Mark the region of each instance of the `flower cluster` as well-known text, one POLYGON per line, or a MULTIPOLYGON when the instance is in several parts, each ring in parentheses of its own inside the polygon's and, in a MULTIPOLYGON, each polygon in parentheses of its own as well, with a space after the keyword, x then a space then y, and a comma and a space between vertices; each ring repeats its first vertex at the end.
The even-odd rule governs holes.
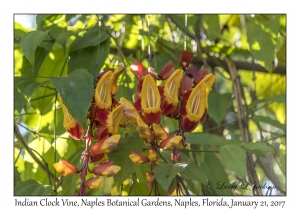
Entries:
MULTIPOLYGON (((140 153, 136 151, 132 151, 129 157, 134 164, 141 164, 150 163, 150 169, 145 174, 147 182, 146 189, 150 188, 150 195, 153 189, 156 195, 160 194, 158 188, 158 183, 153 172, 153 168, 162 161, 160 151, 167 149, 172 151, 170 159, 174 162, 180 162, 182 155, 179 151, 186 146, 184 132, 191 132, 196 128, 198 124, 205 121, 207 115, 208 105, 208 95, 216 77, 207 71, 207 69, 203 66, 198 70, 190 64, 194 54, 186 51, 182 51, 179 62, 181 69, 175 69, 173 62, 169 61, 157 75, 152 68, 144 68, 141 62, 135 60, 129 68, 138 81, 137 88, 134 97, 134 103, 121 96, 118 102, 113 98, 118 91, 117 81, 125 68, 120 66, 115 72, 113 69, 107 69, 98 75, 98 80, 95 90, 88 117, 90 124, 85 135, 82 128, 69 113, 62 100, 58 95, 64 115, 64 127, 74 139, 86 141, 86 150, 82 153, 83 165, 80 170, 76 167, 64 160, 54 164, 55 169, 64 176, 80 173, 82 182, 79 195, 85 195, 85 188, 93 189, 97 189, 101 182, 100 176, 113 176, 121 170, 120 166, 113 165, 113 161, 109 161, 107 157, 107 153, 111 152, 118 144, 121 137, 119 133, 119 127, 125 123, 135 124, 139 135, 149 147, 146 153, 140 153), (171 134, 166 131, 160 124, 163 115, 178 121, 179 126, 178 130, 171 134), (88 172, 93 173, 95 177, 89 180, 84 180, 88 172), (90 169, 88 164, 94 164, 94 168, 90 169), (159 80, 161 85, 157 85, 159 80), (96 142, 92 143, 96 138, 96 142)), ((176 191, 178 192, 182 188, 177 180, 176 191)), ((173 183, 169 187, 168 194, 171 194, 173 190, 173 183)))

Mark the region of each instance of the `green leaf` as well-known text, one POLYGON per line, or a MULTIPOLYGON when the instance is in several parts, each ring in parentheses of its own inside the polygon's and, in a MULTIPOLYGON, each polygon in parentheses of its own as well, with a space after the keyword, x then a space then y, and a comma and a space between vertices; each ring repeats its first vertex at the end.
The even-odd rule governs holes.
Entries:
POLYGON ((281 94, 283 95, 276 95, 268 98, 256 100, 251 102, 248 106, 249 110, 250 109, 254 108, 257 104, 261 103, 270 102, 285 103, 286 103, 286 94, 281 94))
POLYGON ((245 178, 246 172, 246 153, 240 146, 232 144, 230 145, 225 145, 221 146, 218 148, 221 155, 225 163, 226 167, 232 171, 233 171, 242 178, 245 178))
POLYGON ((103 66, 106 59, 109 53, 110 47, 110 39, 105 40, 107 41, 101 43, 99 49, 99 54, 98 51, 98 46, 93 47, 89 47, 79 50, 75 51, 70 55, 70 59, 68 63, 69 69, 69 73, 73 72, 76 68, 85 68, 90 74, 94 75, 94 70, 98 74, 103 66), (96 65, 97 63, 97 67, 96 69, 96 65))
MULTIPOLYGON (((212 189, 208 184, 204 185, 204 189, 209 191, 208 192, 212 195, 232 195, 232 193, 230 189, 219 189, 218 186, 223 184, 230 185, 229 181, 228 176, 223 166, 220 162, 219 160, 214 153, 205 153, 205 157, 200 159, 200 164, 204 171, 207 178, 208 178, 209 182, 213 184, 213 185, 212 189)), ((208 147, 204 147, 204 149, 208 150, 208 147)))
POLYGON ((47 185, 44 186, 40 184, 36 181, 31 179, 32 180, 27 180, 23 182, 19 182, 17 185, 14 189, 14 195, 17 196, 42 196, 49 195, 52 189, 51 190, 51 186, 47 185))
POLYGON ((58 79, 51 79, 52 83, 61 96, 63 101, 69 112, 79 124, 83 127, 85 127, 87 114, 91 104, 93 96, 94 90, 93 83, 93 79, 92 75, 88 73, 85 69, 77 69, 66 77, 62 77, 58 79))
POLYGON ((157 181, 161 186, 166 193, 172 181, 176 176, 179 173, 184 171, 188 164, 186 163, 181 163, 171 164, 162 162, 162 163, 157 164, 153 169, 153 172, 155 177, 157 181))
POLYGON ((215 122, 216 122, 219 126, 222 121, 225 115, 227 109, 232 105, 233 101, 231 97, 231 94, 227 93, 223 94, 220 94, 213 90, 211 90, 208 97, 208 112, 209 116, 213 118, 215 122))
POLYGON ((138 133, 139 132, 135 131, 134 132, 130 134, 126 137, 121 137, 121 138, 117 146, 109 153, 108 154, 109 160, 113 160, 114 161, 114 165, 117 165, 121 167, 121 169, 118 174, 114 175, 114 180, 117 187, 118 188, 135 170, 137 166, 137 165, 133 163, 129 157, 131 153, 131 151, 140 152, 141 152, 144 145, 144 141, 140 138, 138 133))
POLYGON ((52 15, 50 14, 40 14, 36 15, 36 23, 37 27, 41 27, 40 26, 44 19, 52 15))
POLYGON ((36 90, 36 89, 40 87, 43 83, 39 83, 35 81, 35 78, 27 76, 23 76, 21 77, 14 77, 14 110, 18 110, 20 114, 20 112, 31 96, 36 90))
POLYGON ((21 182, 21 177, 19 171, 18 172, 18 167, 16 166, 14 166, 14 188, 16 186, 18 182, 21 182))
POLYGON ((51 112, 54 102, 55 90, 53 89, 53 85, 50 83, 47 84, 47 85, 40 87, 33 93, 31 98, 30 101, 30 105, 35 109, 38 114, 43 115, 47 114, 50 110, 51 112))
POLYGON ((265 116, 254 116, 253 115, 252 120, 262 122, 278 128, 284 130, 282 131, 286 132, 286 124, 281 124, 278 120, 274 120, 269 117, 265 116))
POLYGON ((210 14, 205 14, 207 15, 202 15, 202 18, 204 27, 206 30, 207 35, 209 39, 210 40, 214 41, 216 39, 220 36, 220 30, 219 15, 215 14, 214 15, 210 14))
POLYGON ((72 44, 70 48, 70 52, 77 51, 75 50, 81 49, 92 46, 97 46, 99 42, 100 43, 103 42, 108 39, 109 39, 109 35, 105 32, 103 28, 100 28, 100 30, 98 25, 96 25, 96 26, 87 31, 83 36, 77 36, 77 37, 72 44), (100 35, 99 33, 100 31, 100 35))
POLYGON ((42 43, 47 34, 47 32, 39 31, 33 31, 24 35, 21 40, 20 45, 22 49, 24 54, 26 57, 30 62, 32 66, 35 66, 34 57, 36 49, 38 46, 38 45, 42 43))
POLYGON ((39 70, 38 71, 38 76, 36 80, 39 82, 42 82, 47 80, 52 77, 59 77, 65 75, 67 71, 67 67, 66 63, 67 61, 68 55, 64 49, 60 44, 56 43, 55 43, 52 48, 52 49, 45 58, 39 70))
POLYGON ((189 133, 185 134, 186 139, 186 143, 192 144, 205 145, 224 145, 238 143, 241 141, 235 139, 229 140, 225 139, 225 138, 214 134, 204 133, 189 133))
POLYGON ((278 36, 279 28, 279 19, 280 15, 274 15, 273 19, 267 20, 258 21, 254 18, 250 19, 250 21, 246 23, 247 31, 247 38, 250 49, 250 51, 256 60, 271 73, 273 69, 272 61, 273 62, 275 55, 275 50, 278 36))
POLYGON ((255 151, 258 150, 264 152, 273 152, 271 153, 275 154, 275 152, 273 148, 264 143, 260 142, 253 142, 247 143, 243 142, 239 144, 241 146, 251 151, 255 151))
POLYGON ((187 163, 186 161, 187 166, 186 166, 184 171, 179 174, 184 178, 196 181, 205 185, 207 184, 207 178, 204 173, 203 169, 199 167, 193 162, 190 159, 187 163))

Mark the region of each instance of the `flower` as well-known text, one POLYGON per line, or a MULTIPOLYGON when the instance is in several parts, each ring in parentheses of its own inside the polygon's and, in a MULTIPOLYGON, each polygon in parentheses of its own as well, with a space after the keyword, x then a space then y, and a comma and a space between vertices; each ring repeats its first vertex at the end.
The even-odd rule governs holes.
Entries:
POLYGON ((68 111, 67 107, 65 106, 61 97, 59 93, 58 94, 58 98, 60 102, 64 116, 63 127, 64 125, 64 127, 73 139, 80 140, 82 135, 84 131, 82 127, 80 125, 71 115, 68 111))
POLYGON ((100 176, 97 176, 85 182, 85 187, 89 188, 90 189, 94 190, 98 189, 102 181, 99 177, 100 176))
POLYGON ((182 136, 171 136, 166 139, 160 142, 160 147, 164 149, 173 149, 178 146, 182 139, 182 136))
POLYGON ((157 124, 152 124, 153 132, 155 137, 157 141, 161 141, 164 140, 169 137, 169 135, 165 130, 164 128, 157 124))
POLYGON ((148 157, 151 162, 159 160, 158 159, 158 155, 155 150, 151 149, 149 151, 148 157))
POLYGON ((112 105, 112 90, 114 83, 114 73, 111 71, 109 70, 105 72, 101 76, 97 84, 94 97, 95 97, 96 105, 99 109, 110 110, 112 105))
POLYGON ((129 157, 132 161, 133 162, 136 164, 143 164, 149 162, 149 161, 148 157, 137 152, 133 151, 132 150, 132 154, 129 155, 129 157))
POLYGON ((118 129, 124 116, 123 111, 121 104, 117 105, 112 111, 100 110, 96 113, 97 118, 100 122, 102 124, 98 129, 95 134, 98 139, 100 139, 105 136, 108 135, 114 135, 118 133, 118 129))
POLYGON ((94 168, 92 172, 96 175, 109 177, 113 176, 118 173, 121 169, 121 167, 120 166, 112 165, 113 163, 113 161, 109 161, 99 166, 94 168))
POLYGON ((76 167, 73 165, 62 159, 60 159, 59 163, 54 163, 54 165, 53 165, 57 172, 64 176, 68 175, 72 175, 77 173, 78 171, 77 167, 76 167))
POLYGON ((159 78, 163 80, 167 79, 173 74, 174 70, 174 66, 172 62, 170 60, 163 68, 158 75, 159 78))
POLYGON ((144 79, 142 86, 141 95, 141 106, 145 119, 150 123, 157 123, 160 121, 161 115, 161 111, 160 106, 161 104, 161 100, 157 85, 156 84, 153 78, 150 74, 147 74, 144 79))
POLYGON ((183 68, 188 67, 193 57, 194 53, 192 52, 181 50, 180 59, 180 66, 183 68))
POLYGON ((140 137, 144 139, 145 141, 145 142, 149 143, 153 141, 153 135, 149 128, 149 126, 144 122, 142 118, 138 117, 140 118, 136 118, 137 122, 138 125, 136 129, 139 133, 140 137))
POLYGON ((95 155, 103 153, 108 153, 114 148, 117 146, 121 137, 121 135, 117 134, 119 135, 114 135, 107 138, 108 137, 104 137, 104 139, 102 139, 93 146, 90 151, 95 155))
POLYGON ((140 117, 139 113, 137 111, 131 102, 130 102, 126 99, 122 97, 120 99, 120 103, 122 106, 123 111, 124 115, 128 120, 128 122, 132 122, 136 123, 137 122, 137 118, 140 117))
POLYGON ((161 108, 165 115, 169 115, 171 113, 177 108, 178 102, 178 90, 180 86, 181 80, 183 75, 183 71, 181 70, 176 70, 166 81, 163 89, 162 98, 162 104, 161 108))
POLYGON ((186 132, 190 132, 195 129, 205 112, 205 104, 207 99, 206 96, 206 86, 204 82, 199 82, 201 83, 197 84, 195 88, 191 91, 186 92, 184 96, 185 100, 187 97, 187 100, 183 105, 180 110, 180 114, 184 117, 182 121, 182 127, 186 132))
POLYGON ((125 69, 125 68, 124 66, 120 66, 114 74, 114 78, 112 90, 112 95, 114 95, 118 92, 118 88, 117 84, 119 76, 122 74, 125 69))

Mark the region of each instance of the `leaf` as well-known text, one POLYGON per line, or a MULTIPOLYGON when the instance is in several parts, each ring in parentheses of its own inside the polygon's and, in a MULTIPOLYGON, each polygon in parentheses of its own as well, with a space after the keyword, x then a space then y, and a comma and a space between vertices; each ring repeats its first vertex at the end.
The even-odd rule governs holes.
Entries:
POLYGON ((227 93, 223 94, 220 94, 213 90, 211 90, 208 97, 208 111, 209 117, 210 115, 219 126, 225 115, 227 109, 232 105, 233 101, 231 97, 231 94, 227 93))
POLYGON ((16 166, 14 166, 14 188, 16 186, 18 182, 21 182, 21 177, 19 171, 18 172, 18 167, 16 166))
POLYGON ((39 83, 35 81, 35 78, 27 76, 24 76, 20 77, 14 77, 14 110, 18 110, 19 112, 20 113, 22 109, 27 102, 28 100, 31 96, 36 90, 36 89, 40 87, 43 83, 39 83))
MULTIPOLYGON (((221 164, 219 160, 214 153, 205 153, 204 159, 200 159, 200 164, 204 171, 207 178, 208 178, 209 182, 213 184, 213 185, 212 189, 208 184, 204 185, 204 189, 208 190, 209 191, 211 195, 232 195, 232 193, 230 189, 220 189, 217 187, 223 184, 230 185, 229 181, 228 176, 224 169, 223 165, 221 164)), ((204 149, 208 149, 208 147, 204 147, 204 149)))
POLYGON ((260 142, 253 142, 247 143, 243 142, 239 144, 241 146, 245 148, 251 150, 249 151, 254 151, 258 150, 264 152, 273 152, 271 153, 275 154, 275 152, 273 148, 264 143, 260 142))
POLYGON ((108 39, 109 39, 109 35, 105 32, 103 28, 100 28, 100 30, 98 25, 96 25, 96 26, 89 30, 82 36, 77 36, 77 37, 72 44, 70 48, 70 52, 77 51, 75 50, 81 49, 92 46, 97 46, 99 42, 100 43, 103 42, 108 39), (99 33, 100 31, 100 35, 99 33))
POLYGON ((231 145, 227 145, 221 146, 218 148, 221 156, 222 156, 223 159, 227 168, 239 175, 241 178, 245 178, 246 172, 246 153, 240 146, 232 144, 231 145))
POLYGON ((214 41, 216 39, 220 36, 220 30, 219 15, 215 14, 204 14, 206 15, 202 15, 202 18, 204 27, 206 30, 207 35, 209 39, 210 40, 214 41))
POLYGON ((186 166, 184 171, 179 174, 184 178, 196 181, 205 185, 207 184, 207 178, 204 173, 203 169, 199 167, 193 162, 190 159, 187 163, 186 161, 187 166, 186 166))
POLYGON ((35 79, 39 82, 42 82, 47 80, 52 77, 58 77, 66 75, 67 69, 68 69, 66 64, 68 56, 64 49, 60 44, 56 43, 55 43, 52 48, 52 49, 45 58, 40 68, 37 73, 38 75, 37 79, 35 79))
POLYGON ((36 23, 37 27, 41 27, 40 26, 44 19, 52 15, 50 14, 37 14, 36 17, 36 23))
POLYGON ((144 141, 140 138, 138 133, 139 132, 135 131, 126 137, 122 136, 117 146, 109 153, 108 154, 109 160, 113 160, 114 161, 114 165, 117 165, 121 167, 121 169, 118 174, 114 175, 114 180, 117 187, 118 188, 135 170, 137 166, 137 165, 133 163, 129 157, 131 153, 131 151, 141 152, 144 145, 144 141))
POLYGON ((286 124, 281 124, 278 120, 274 120, 269 117, 265 116, 254 116, 253 115, 252 120, 258 121, 269 124, 269 125, 282 129, 285 133, 286 131, 286 124))
POLYGON ((26 57, 30 62, 32 66, 36 66, 33 64, 35 64, 34 59, 35 51, 39 44, 41 44, 47 34, 47 32, 39 31, 33 31, 24 35, 21 40, 20 45, 22 49, 24 54, 26 57))
POLYGON ((69 112, 74 118, 83 128, 85 127, 87 114, 91 104, 94 92, 93 81, 93 77, 84 69, 77 69, 66 77, 62 77, 58 79, 50 79, 52 83, 61 96, 64 104, 65 104, 69 112))
POLYGON ((214 134, 204 133, 188 133, 186 134, 185 135, 186 139, 186 143, 192 144, 205 145, 224 145, 238 143, 241 141, 234 139, 228 140, 223 137, 214 134))
POLYGON ((77 68, 85 68, 90 74, 94 75, 94 70, 98 74, 103 66, 106 59, 109 53, 110 47, 110 39, 108 39, 100 44, 99 53, 98 52, 98 46, 93 47, 89 47, 79 50, 75 51, 70 55, 70 59, 68 63, 69 69, 69 74, 77 68), (97 63, 97 67, 96 69, 96 65, 97 63))
POLYGON ((279 28, 279 19, 280 15, 276 15, 270 20, 266 20, 258 21, 254 18, 250 19, 250 21, 246 23, 247 31, 247 38, 250 49, 250 51, 254 57, 262 66, 266 68, 267 71, 272 72, 273 68, 273 64, 272 63, 274 59, 275 53, 276 44, 278 36, 279 28))
POLYGON ((249 110, 250 109, 254 108, 257 104, 261 103, 270 102, 285 103, 286 103, 286 94, 281 94, 283 95, 277 95, 273 96, 263 99, 252 101, 248 106, 249 110))
POLYGON ((36 111, 39 115, 44 115, 51 111, 54 103, 55 89, 54 91, 53 87, 51 83, 48 83, 47 85, 40 87, 33 93, 31 98, 30 100, 30 104, 36 111))
POLYGON ((27 180, 23 182, 19 182, 15 188, 14 189, 14 195, 17 196, 42 196, 49 195, 52 189, 51 190, 51 186, 47 185, 44 186, 40 184, 36 181, 31 179, 32 180, 27 180))
POLYGON ((185 167, 187 167, 187 163, 181 163, 171 164, 162 162, 162 163, 157 164, 153 169, 153 172, 155 177, 157 181, 165 191, 166 193, 173 179, 176 177, 177 173, 179 173, 185 170, 185 167))

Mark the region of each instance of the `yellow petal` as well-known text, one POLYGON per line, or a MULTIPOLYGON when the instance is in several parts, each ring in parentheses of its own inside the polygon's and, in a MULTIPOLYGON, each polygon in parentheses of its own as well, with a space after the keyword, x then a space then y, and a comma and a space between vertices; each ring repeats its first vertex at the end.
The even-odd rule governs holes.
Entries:
POLYGON ((85 186, 90 189, 94 190, 98 189, 102 181, 99 177, 95 177, 85 182, 85 186))
POLYGON ((175 136, 169 140, 165 147, 169 149, 173 149, 178 146, 181 140, 182 140, 182 136, 175 136))
POLYGON ((125 116, 128 120, 130 122, 136 122, 136 118, 140 117, 139 116, 139 114, 135 108, 132 104, 131 102, 130 102, 126 99, 122 97, 120 98, 120 102, 122 106, 123 112, 125 116))
POLYGON ((95 93, 95 97, 96 105, 101 109, 110 110, 112 103, 112 89, 114 78, 114 73, 111 71, 107 71, 100 79, 96 87, 95 93))
POLYGON ((199 121, 203 115, 205 111, 206 97, 206 87, 205 83, 201 83, 200 81, 200 83, 196 85, 196 86, 192 91, 187 101, 186 108, 187 115, 191 115, 191 114, 196 118, 195 121, 199 121))
POLYGON ((114 148, 118 145, 121 135, 114 135, 112 136, 111 136, 105 140, 104 141, 100 148, 101 151, 104 152, 108 153, 114 148))
POLYGON ((147 74, 144 79, 142 86, 141 97, 141 104, 142 110, 146 110, 150 108, 150 109, 155 107, 156 108, 160 108, 160 102, 161 104, 160 95, 156 83, 153 78, 150 74, 147 74))
POLYGON ((166 132, 160 125, 156 124, 152 124, 153 131, 156 139, 157 141, 161 141, 167 138, 168 136, 168 134, 166 132))
POLYGON ((121 169, 121 168, 120 166, 112 165, 108 167, 101 173, 103 176, 109 177, 113 176, 118 173, 121 169))
POLYGON ((150 141, 150 130, 147 124, 139 117, 138 119, 137 117, 137 121, 138 125, 137 128, 136 128, 139 133, 140 137, 143 138, 148 139, 146 140, 150 141))
POLYGON ((129 157, 132 161, 132 162, 136 164, 141 164, 145 162, 141 159, 142 158, 135 154, 130 154, 129 157))
POLYGON ((166 95, 166 99, 170 105, 171 102, 173 105, 177 105, 178 103, 178 90, 180 86, 180 84, 183 74, 183 70, 178 69, 169 77, 165 83, 164 92, 165 97, 166 95))

